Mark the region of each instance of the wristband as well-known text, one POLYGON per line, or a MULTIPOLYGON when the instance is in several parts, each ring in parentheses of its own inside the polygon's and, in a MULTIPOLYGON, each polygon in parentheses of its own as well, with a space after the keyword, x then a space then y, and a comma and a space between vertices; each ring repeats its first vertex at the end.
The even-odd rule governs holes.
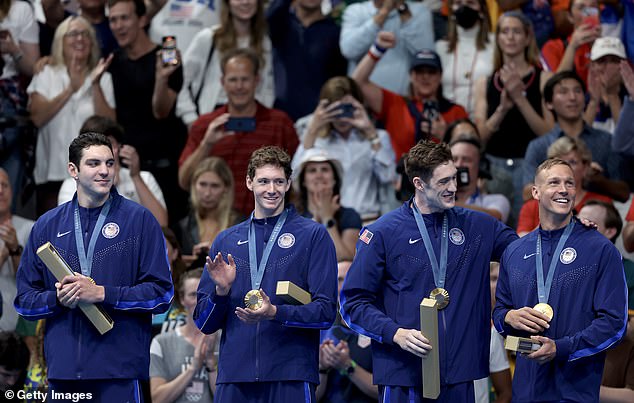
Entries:
POLYGON ((372 58, 376 60, 380 59, 383 55, 385 53, 386 49, 378 47, 375 42, 370 48, 368 52, 371 56, 372 58))
POLYGON ((376 40, 375 41, 373 44, 373 45, 376 49, 382 53, 385 53, 387 50, 387 48, 384 48, 380 46, 376 40))
POLYGON ((369 57, 375 61, 379 61, 380 60, 380 56, 376 56, 370 51, 368 51, 367 54, 369 57))

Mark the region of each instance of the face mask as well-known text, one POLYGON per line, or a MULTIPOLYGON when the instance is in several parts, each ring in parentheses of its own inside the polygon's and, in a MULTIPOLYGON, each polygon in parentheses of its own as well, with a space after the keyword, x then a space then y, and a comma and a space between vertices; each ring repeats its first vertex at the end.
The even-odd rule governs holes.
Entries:
POLYGON ((461 6, 454 12, 454 16, 458 25, 466 29, 472 28, 479 19, 479 12, 470 7, 466 6, 461 6))

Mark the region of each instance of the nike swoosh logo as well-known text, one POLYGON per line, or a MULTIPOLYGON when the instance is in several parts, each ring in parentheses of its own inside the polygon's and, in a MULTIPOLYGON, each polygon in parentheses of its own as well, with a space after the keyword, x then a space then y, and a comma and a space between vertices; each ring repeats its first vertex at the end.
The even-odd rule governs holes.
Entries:
POLYGON ((237 245, 242 245, 249 242, 248 241, 248 240, 239 241, 241 240, 237 241, 237 245))
POLYGON ((410 237, 409 242, 409 244, 414 244, 422 239, 423 238, 419 238, 415 240, 412 240, 410 237))
POLYGON ((528 259, 528 258, 533 256, 537 254, 535 253, 534 253, 527 255, 525 253, 524 257, 524 260, 528 259))
POLYGON ((68 231, 63 233, 58 232, 57 235, 58 238, 66 235, 70 233, 72 231, 68 231))

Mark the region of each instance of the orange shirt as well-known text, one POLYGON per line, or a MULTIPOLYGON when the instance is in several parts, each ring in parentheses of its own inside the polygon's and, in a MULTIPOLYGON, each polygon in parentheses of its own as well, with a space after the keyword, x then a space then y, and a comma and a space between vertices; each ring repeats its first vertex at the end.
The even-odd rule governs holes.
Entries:
MULTIPOLYGON (((560 39, 551 39, 546 42, 542 48, 541 53, 541 59, 542 65, 545 71, 556 72, 565 52, 565 43, 560 39)), ((575 71, 587 86, 587 79, 590 61, 591 44, 586 43, 577 48, 574 58, 574 63, 575 71)))

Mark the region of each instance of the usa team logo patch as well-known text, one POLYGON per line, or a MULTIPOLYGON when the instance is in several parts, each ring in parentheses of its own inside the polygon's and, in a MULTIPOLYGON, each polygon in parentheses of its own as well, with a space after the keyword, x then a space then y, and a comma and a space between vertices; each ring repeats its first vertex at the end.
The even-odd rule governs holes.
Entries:
POLYGON ((119 234, 120 230, 120 229, 117 223, 112 222, 106 224, 102 227, 102 231, 101 231, 103 236, 108 239, 111 239, 115 237, 119 234))
POLYGON ((285 249, 289 248, 293 246, 295 242, 295 238, 293 234, 289 233, 283 233, 278 239, 278 246, 285 249))
POLYGON ((373 233, 367 229, 364 229, 360 234, 359 239, 363 242, 367 244, 369 244, 373 236, 373 233))
POLYGON ((568 247, 563 250, 560 255, 560 262, 564 264, 569 264, 573 262, 576 258, 577 257, 577 253, 575 249, 571 247, 568 247))
POLYGON ((457 245, 458 246, 463 244, 465 240, 465 236, 463 232, 458 228, 452 228, 449 232, 449 238, 453 244, 457 245))

